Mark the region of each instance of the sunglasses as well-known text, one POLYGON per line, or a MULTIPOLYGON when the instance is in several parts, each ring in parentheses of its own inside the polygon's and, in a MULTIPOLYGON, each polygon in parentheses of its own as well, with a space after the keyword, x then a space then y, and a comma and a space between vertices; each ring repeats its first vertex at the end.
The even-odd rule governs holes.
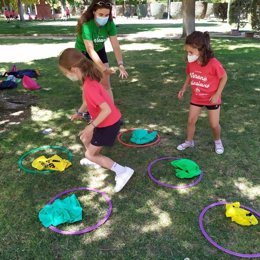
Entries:
POLYGON ((103 6, 111 8, 112 7, 112 3, 100 1, 96 3, 96 5, 101 6, 103 6))

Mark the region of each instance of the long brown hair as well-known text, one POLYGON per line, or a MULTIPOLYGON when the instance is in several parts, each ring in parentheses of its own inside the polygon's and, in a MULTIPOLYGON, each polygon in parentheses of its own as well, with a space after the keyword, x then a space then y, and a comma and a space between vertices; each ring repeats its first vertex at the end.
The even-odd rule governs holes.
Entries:
POLYGON ((67 48, 60 54, 58 63, 60 67, 64 68, 70 71, 72 67, 76 67, 80 69, 82 74, 82 82, 84 82, 86 78, 86 77, 90 77, 93 81, 94 80, 100 81, 102 77, 102 74, 95 64, 90 60, 85 57, 80 51, 74 48, 67 48))
POLYGON ((208 63, 210 59, 214 57, 214 53, 211 47, 210 42, 210 37, 208 32, 203 32, 205 33, 198 31, 194 31, 194 32, 187 36, 185 43, 187 45, 189 45, 199 50, 200 51, 202 60, 201 59, 202 65, 202 66, 206 66, 208 63))
POLYGON ((94 19, 94 15, 93 12, 99 9, 104 9, 102 8, 108 9, 110 10, 109 19, 111 21, 113 20, 112 13, 112 2, 109 0, 93 0, 91 4, 89 6, 86 11, 83 12, 77 24, 76 31, 79 34, 83 33, 82 32, 82 27, 84 23, 93 19, 94 19))

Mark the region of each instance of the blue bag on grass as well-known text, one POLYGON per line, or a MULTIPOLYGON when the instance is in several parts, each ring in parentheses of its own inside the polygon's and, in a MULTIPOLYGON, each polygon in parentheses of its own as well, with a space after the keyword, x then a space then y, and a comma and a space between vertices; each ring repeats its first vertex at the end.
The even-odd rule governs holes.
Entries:
POLYGON ((12 89, 17 87, 18 85, 17 83, 12 80, 8 80, 0 82, 0 90, 5 89, 12 89))

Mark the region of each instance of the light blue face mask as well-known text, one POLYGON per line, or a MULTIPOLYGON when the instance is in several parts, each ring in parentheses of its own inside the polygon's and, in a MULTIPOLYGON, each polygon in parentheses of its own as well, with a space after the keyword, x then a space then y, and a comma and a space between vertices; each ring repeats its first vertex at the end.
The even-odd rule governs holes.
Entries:
POLYGON ((101 17, 97 16, 95 19, 95 20, 100 26, 104 26, 108 21, 109 17, 101 17))

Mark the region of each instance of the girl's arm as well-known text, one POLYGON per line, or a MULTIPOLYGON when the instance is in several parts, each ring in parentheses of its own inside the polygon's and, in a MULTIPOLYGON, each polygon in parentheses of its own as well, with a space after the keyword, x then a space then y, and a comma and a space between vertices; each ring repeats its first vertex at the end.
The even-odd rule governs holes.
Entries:
POLYGON ((116 72, 114 70, 107 67, 106 66, 101 60, 97 53, 94 49, 93 41, 88 40, 84 40, 84 42, 87 52, 93 61, 98 67, 101 72, 104 73, 112 74, 116 72))
POLYGON ((98 126, 111 112, 111 110, 107 102, 104 102, 100 105, 99 106, 101 110, 99 114, 91 123, 86 126, 84 130, 79 133, 79 134, 83 139, 87 138, 93 134, 94 128, 98 126))
POLYGON ((107 102, 103 102, 103 103, 99 105, 99 106, 101 110, 99 114, 91 123, 91 124, 93 127, 97 127, 100 123, 104 121, 111 112, 111 108, 109 106, 107 102))
POLYGON ((227 76, 226 71, 224 75, 220 80, 219 85, 217 90, 214 95, 210 98, 210 100, 212 104, 216 104, 218 101, 225 86, 227 81, 227 76))
POLYGON ((128 77, 128 73, 126 71, 123 63, 123 59, 119 43, 117 37, 118 36, 111 36, 109 37, 114 53, 115 57, 117 61, 118 66, 120 73, 119 77, 120 76, 122 78, 126 78, 128 77))
POLYGON ((82 119, 82 114, 87 111, 87 106, 84 100, 83 93, 82 91, 82 104, 78 110, 77 113, 76 113, 71 116, 71 120, 73 121, 74 120, 78 120, 82 119))
POLYGON ((190 76, 187 74, 185 82, 183 86, 179 92, 178 94, 178 98, 181 99, 182 99, 185 92, 190 83, 190 76))

